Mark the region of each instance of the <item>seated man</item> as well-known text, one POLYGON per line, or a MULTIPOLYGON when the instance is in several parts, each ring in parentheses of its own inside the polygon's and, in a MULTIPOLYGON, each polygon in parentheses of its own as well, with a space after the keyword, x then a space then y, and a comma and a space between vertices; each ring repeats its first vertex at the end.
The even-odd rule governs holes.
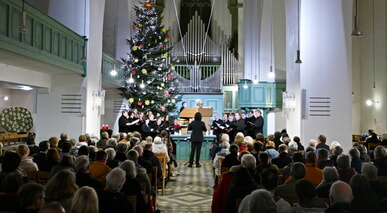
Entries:
POLYGON ((291 175, 292 179, 288 182, 285 184, 279 186, 276 191, 276 195, 280 197, 285 199, 298 200, 298 197, 295 189, 296 183, 299 180, 305 177, 306 171, 306 169, 303 163, 297 162, 293 164, 291 168, 291 175))
POLYGON ((96 179, 105 185, 106 181, 106 176, 112 169, 108 166, 106 165, 107 159, 108 157, 106 152, 104 151, 98 151, 96 155, 96 159, 90 166, 89 171, 91 175, 91 177, 96 179))
POLYGON ((377 146, 374 151, 374 161, 373 159, 374 164, 378 169, 378 175, 381 176, 387 176, 387 157, 386 150, 381 146, 377 146))
POLYGON ((280 153, 278 158, 276 158, 272 159, 272 163, 277 165, 279 167, 277 168, 282 168, 286 166, 287 165, 292 162, 292 158, 289 156, 288 152, 288 148, 286 144, 281 144, 278 149, 279 153, 280 153))
POLYGON ((314 152, 310 151, 306 154, 306 160, 305 164, 306 170, 306 174, 305 179, 308 180, 313 183, 314 186, 317 186, 322 180, 322 170, 317 167, 316 160, 316 155, 314 152))
POLYGON ((351 203, 351 202, 353 198, 352 191, 351 187, 346 183, 342 181, 336 181, 336 182, 332 184, 330 191, 330 196, 329 194, 330 202, 331 206, 325 211, 326 213, 337 212, 352 212, 351 203))
POLYGON ((27 183, 22 186, 21 187, 18 193, 19 202, 19 206, 17 212, 37 212, 44 206, 45 202, 45 191, 44 187, 40 184, 34 183, 27 183))

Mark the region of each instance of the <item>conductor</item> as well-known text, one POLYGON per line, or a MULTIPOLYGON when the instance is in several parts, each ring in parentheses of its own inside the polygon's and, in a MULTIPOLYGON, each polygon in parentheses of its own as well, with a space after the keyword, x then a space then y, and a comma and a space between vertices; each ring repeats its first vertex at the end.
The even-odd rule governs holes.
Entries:
POLYGON ((205 124, 202 120, 202 116, 200 112, 196 112, 194 117, 194 121, 191 122, 188 127, 188 130, 192 130, 191 137, 191 151, 188 168, 189 167, 193 168, 193 160, 195 152, 196 152, 196 167, 201 167, 201 165, 199 162, 200 158, 200 154, 203 140, 203 132, 207 131, 205 124))

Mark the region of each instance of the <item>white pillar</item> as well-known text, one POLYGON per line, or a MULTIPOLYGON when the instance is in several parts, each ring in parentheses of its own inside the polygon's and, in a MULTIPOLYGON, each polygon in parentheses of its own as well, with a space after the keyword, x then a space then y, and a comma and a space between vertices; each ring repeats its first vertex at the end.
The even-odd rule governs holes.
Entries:
POLYGON ((293 135, 300 135, 304 143, 307 143, 309 139, 316 139, 319 134, 324 134, 327 138, 328 145, 333 141, 338 141, 346 151, 352 147, 351 132, 352 77, 351 68, 351 26, 352 2, 344 0, 308 1, 300 0, 301 4, 300 14, 300 47, 302 64, 294 64, 297 47, 297 26, 297 1, 286 1, 287 17, 288 22, 287 29, 288 44, 287 49, 288 58, 287 67, 287 90, 294 92, 296 97, 297 105, 296 109, 289 117, 287 123, 287 127, 291 130, 293 135), (300 98, 302 89, 306 92, 305 99, 300 98))
POLYGON ((101 72, 102 50, 103 30, 103 22, 104 18, 105 0, 100 0, 98 1, 90 1, 89 5, 90 9, 89 23, 88 27, 90 33, 88 38, 87 69, 87 73, 84 82, 86 89, 86 113, 85 111, 86 119, 85 128, 87 133, 94 134, 99 134, 101 115, 100 107, 95 105, 95 96, 101 89, 101 83, 102 79, 101 72))
POLYGON ((260 39, 261 35, 260 32, 261 24, 262 16, 261 18, 263 3, 261 0, 246 0, 243 5, 244 13, 244 28, 243 33, 244 38, 243 42, 244 52, 243 56, 244 64, 244 71, 243 78, 254 80, 259 80, 260 70, 259 60, 260 58, 260 39))

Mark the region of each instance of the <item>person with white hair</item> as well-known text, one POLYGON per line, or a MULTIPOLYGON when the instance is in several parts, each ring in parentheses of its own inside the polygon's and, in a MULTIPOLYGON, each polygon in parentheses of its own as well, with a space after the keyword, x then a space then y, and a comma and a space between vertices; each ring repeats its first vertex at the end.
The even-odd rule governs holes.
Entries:
POLYGON ((264 189, 257 189, 250 194, 248 195, 242 200, 238 210, 238 212, 249 213, 276 213, 277 211, 277 206, 271 193, 267 191, 264 189))
POLYGON ((217 153, 216 153, 215 157, 213 161, 213 169, 214 167, 216 177, 215 178, 215 182, 214 189, 218 183, 218 177, 217 175, 219 171, 218 168, 218 161, 220 157, 224 157, 230 153, 229 150, 230 144, 227 142, 225 142, 220 144, 222 149, 217 153))
POLYGON ((115 159, 116 153, 115 149, 110 147, 110 148, 105 149, 105 151, 107 154, 108 158, 106 164, 107 165, 111 168, 113 169, 114 168, 118 166, 119 161, 115 159))
POLYGON ((325 211, 326 213, 339 212, 352 212, 351 203, 353 196, 351 187, 346 183, 342 181, 336 181, 336 182, 332 184, 330 191, 329 197, 331 206, 325 211))
POLYGON ((108 213, 112 212, 119 213, 133 213, 134 209, 132 204, 130 200, 122 193, 120 191, 126 181, 126 175, 125 171, 120 168, 116 167, 111 171, 109 173, 106 177, 106 185, 104 191, 99 194, 99 213, 108 213))
POLYGON ((161 137, 157 136, 156 136, 153 141, 152 150, 153 153, 155 154, 162 153, 166 153, 167 162, 171 161, 170 160, 168 153, 168 149, 166 145, 166 144, 163 143, 161 137))

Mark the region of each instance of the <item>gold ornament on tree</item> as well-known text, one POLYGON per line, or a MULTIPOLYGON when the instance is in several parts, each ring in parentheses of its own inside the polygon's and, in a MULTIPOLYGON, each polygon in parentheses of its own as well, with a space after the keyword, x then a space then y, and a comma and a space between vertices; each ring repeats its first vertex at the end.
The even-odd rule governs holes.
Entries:
POLYGON ((131 104, 132 102, 133 104, 134 100, 133 98, 129 98, 128 100, 131 104))

